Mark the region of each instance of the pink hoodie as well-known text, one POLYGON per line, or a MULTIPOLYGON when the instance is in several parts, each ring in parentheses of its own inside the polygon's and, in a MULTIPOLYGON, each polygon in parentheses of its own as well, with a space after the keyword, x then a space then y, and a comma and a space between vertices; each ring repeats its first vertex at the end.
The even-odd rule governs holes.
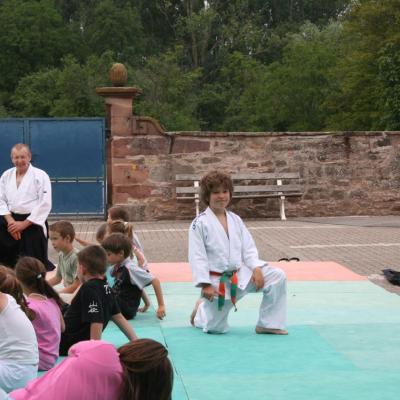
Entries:
POLYGON ((119 391, 122 381, 122 367, 119 360, 119 354, 113 345, 100 340, 91 340, 78 343, 71 347, 68 357, 44 375, 28 383, 26 388, 13 391, 8 395, 15 400, 66 400, 70 399, 79 400, 106 400, 118 398, 119 391))

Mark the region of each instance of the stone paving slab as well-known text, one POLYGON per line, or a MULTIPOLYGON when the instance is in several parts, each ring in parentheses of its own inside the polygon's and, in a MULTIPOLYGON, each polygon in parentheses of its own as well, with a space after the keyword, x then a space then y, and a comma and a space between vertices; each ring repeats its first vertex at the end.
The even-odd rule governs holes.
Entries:
MULTIPOLYGON (((387 290, 400 294, 400 288, 392 285, 386 281, 381 272, 385 268, 392 268, 400 271, 400 216, 378 217, 357 217, 304 218, 285 221, 261 219, 245 221, 255 240, 262 259, 274 261, 284 257, 298 257, 303 261, 334 261, 350 269, 356 273, 367 277, 373 282, 383 287, 387 290)), ((144 246, 146 255, 150 262, 187 262, 187 233, 190 221, 158 221, 156 222, 134 222, 134 228, 144 246)), ((74 225, 78 235, 85 240, 95 241, 95 233, 102 220, 70 220, 74 225)), ((50 258, 55 262, 57 256, 54 251, 50 249, 50 258)))

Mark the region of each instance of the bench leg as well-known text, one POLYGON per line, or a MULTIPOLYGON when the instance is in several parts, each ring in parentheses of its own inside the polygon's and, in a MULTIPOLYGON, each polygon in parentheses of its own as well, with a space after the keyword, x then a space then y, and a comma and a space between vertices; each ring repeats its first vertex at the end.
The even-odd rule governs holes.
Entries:
MULTIPOLYGON (((199 196, 198 191, 195 195, 195 199, 196 213, 196 218, 199 214, 199 196)), ((193 183, 195 188, 199 189, 199 181, 194 181, 193 183)))
POLYGON ((284 203, 285 199, 285 196, 280 196, 280 216, 281 220, 285 220, 287 219, 285 213, 285 207, 284 203))

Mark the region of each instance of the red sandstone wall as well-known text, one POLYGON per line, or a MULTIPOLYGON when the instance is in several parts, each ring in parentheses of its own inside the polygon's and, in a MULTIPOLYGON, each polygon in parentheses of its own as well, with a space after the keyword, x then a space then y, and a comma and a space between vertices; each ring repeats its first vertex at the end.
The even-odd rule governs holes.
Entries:
MULTIPOLYGON (((175 132, 163 133, 161 128, 150 120, 133 118, 131 132, 125 131, 124 136, 111 136, 109 162, 112 174, 112 187, 110 203, 127 205, 133 220, 185 219, 194 217, 194 206, 192 201, 176 201, 174 176, 179 173, 204 173, 212 169, 219 169, 229 172, 300 172, 301 182, 304 186, 304 195, 300 198, 287 198, 287 217, 357 215, 395 215, 400 213, 400 132, 334 133, 231 133, 175 132)), ((278 199, 234 200, 232 208, 244 217, 279 217, 278 199)))

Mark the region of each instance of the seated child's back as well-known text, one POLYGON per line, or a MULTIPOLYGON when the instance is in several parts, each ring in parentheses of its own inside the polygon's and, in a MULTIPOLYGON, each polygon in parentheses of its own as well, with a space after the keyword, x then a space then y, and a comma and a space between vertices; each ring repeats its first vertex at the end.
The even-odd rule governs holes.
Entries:
POLYGON ((0 388, 7 392, 14 389, 25 386, 28 381, 36 377, 38 362, 38 346, 34 328, 28 318, 33 318, 33 313, 28 308, 24 299, 21 286, 17 280, 13 271, 3 266, 0 266, 0 388))
POLYGON ((61 310, 63 303, 58 294, 49 284, 46 280, 46 270, 44 266, 38 259, 31 257, 23 257, 18 260, 15 269, 15 273, 23 288, 24 293, 27 297, 28 305, 30 309, 34 311, 35 316, 32 321, 38 342, 39 348, 39 370, 48 370, 54 366, 59 356, 59 347, 61 335, 64 325, 61 310))

